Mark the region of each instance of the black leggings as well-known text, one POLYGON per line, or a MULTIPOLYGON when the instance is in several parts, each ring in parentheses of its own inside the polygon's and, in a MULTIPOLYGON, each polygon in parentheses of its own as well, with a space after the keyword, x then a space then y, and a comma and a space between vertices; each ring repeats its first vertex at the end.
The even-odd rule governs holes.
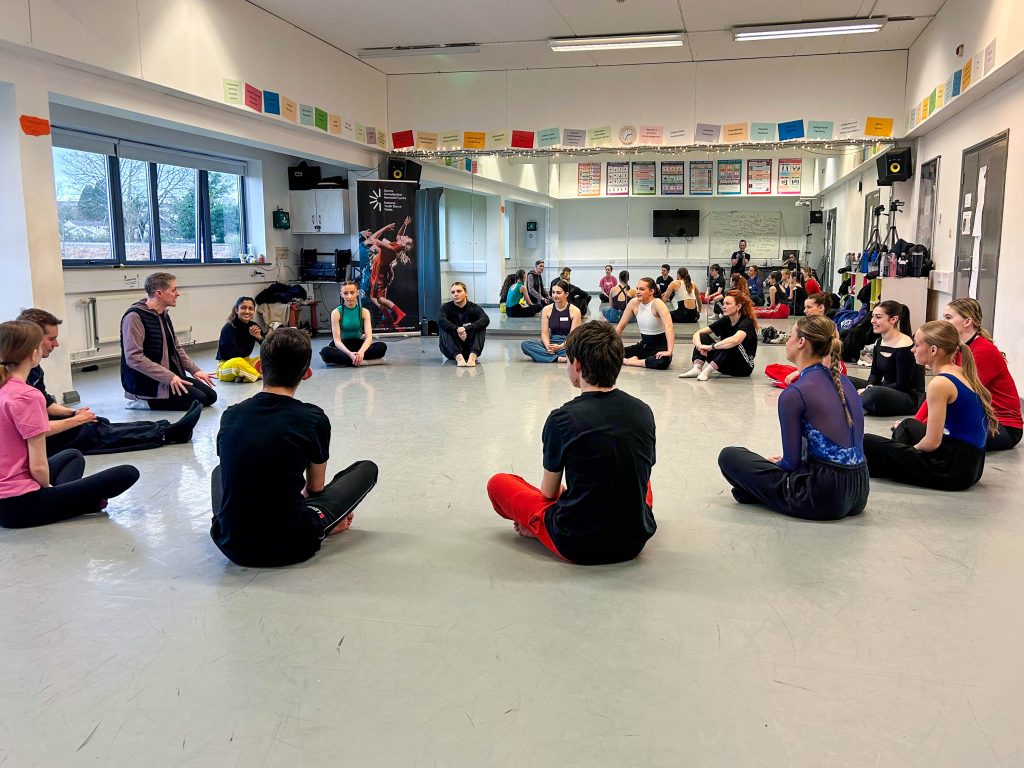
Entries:
MULTIPOLYGON (((1020 443, 1023 430, 999 424, 996 434, 989 434, 985 449, 987 452, 1008 450, 1013 448, 1020 443)), ((893 430, 893 440, 906 445, 914 445, 926 436, 926 425, 914 418, 907 418, 900 422, 893 430)))
MULTIPOLYGON (((333 341, 320 350, 320 355, 325 364, 349 367, 354 367, 354 363, 350 357, 336 347, 333 341)), ((375 360, 383 358, 388 347, 384 342, 373 341, 367 349, 364 355, 364 360, 375 360)), ((359 350, 363 343, 363 339, 343 339, 342 343, 349 350, 355 352, 359 350)))
POLYGON ((834 520, 861 513, 865 508, 869 491, 869 480, 867 464, 845 466, 812 458, 796 470, 789 471, 743 447, 727 447, 720 452, 718 463, 723 476, 733 487, 733 496, 741 503, 759 503, 779 513, 803 519, 821 521, 834 520))
POLYGON ((165 445, 164 432, 171 425, 167 420, 120 423, 112 423, 106 419, 98 417, 95 421, 83 424, 48 437, 46 441, 47 456, 53 456, 66 449, 75 449, 86 455, 94 455, 156 448, 165 445))
POLYGON ((535 303, 524 307, 518 304, 510 305, 506 305, 506 316, 514 318, 518 318, 533 317, 544 309, 544 305, 539 303, 535 303))
POLYGON ((701 315, 700 309, 696 308, 690 309, 684 307, 681 302, 676 308, 670 311, 670 316, 674 322, 684 323, 699 322, 701 315))
POLYGON ((667 370, 671 364, 672 356, 667 356, 660 358, 655 357, 658 352, 667 351, 668 347, 666 333, 662 333, 654 335, 641 334, 641 342, 624 348, 624 358, 636 357, 643 360, 646 368, 657 370, 667 370))
POLYGON ((887 479, 906 484, 938 490, 952 491, 967 490, 981 479, 985 463, 985 452, 981 449, 950 437, 943 437, 941 444, 935 451, 923 452, 909 445, 876 435, 866 434, 864 438, 864 451, 871 477, 887 479))
POLYGON ((198 402, 204 407, 213 405, 217 400, 217 393, 212 387, 189 376, 183 376, 182 378, 188 385, 186 395, 172 395, 167 398, 146 400, 151 410, 169 410, 173 411, 188 410, 194 402, 198 402))
POLYGON ((439 348, 444 357, 453 361, 458 354, 466 358, 471 354, 479 356, 482 352, 486 336, 486 331, 481 329, 476 331, 467 329, 467 337, 465 341, 461 340, 455 332, 440 328, 439 333, 439 348))
POLYGON ((869 415, 880 416, 902 416, 915 414, 920 407, 924 399, 924 393, 919 391, 904 392, 885 385, 876 385, 868 386, 867 380, 851 377, 851 381, 857 389, 864 389, 861 398, 864 412, 869 415))
POLYGON ((107 499, 120 495, 139 480, 139 472, 134 466, 124 465, 114 467, 84 478, 85 462, 84 456, 77 450, 65 450, 48 459, 51 487, 43 488, 15 497, 0 499, 0 526, 7 528, 22 528, 40 526, 65 520, 85 514, 99 512, 107 499))
MULTIPOLYGON (((691 358, 695 362, 703 362, 712 363, 718 372, 722 374, 737 377, 750 377, 754 367, 752 358, 747 358, 742 343, 738 346, 723 350, 713 350, 709 352, 703 352, 695 347, 691 358)), ((701 343, 705 345, 712 345, 716 339, 710 334, 701 334, 701 343)))

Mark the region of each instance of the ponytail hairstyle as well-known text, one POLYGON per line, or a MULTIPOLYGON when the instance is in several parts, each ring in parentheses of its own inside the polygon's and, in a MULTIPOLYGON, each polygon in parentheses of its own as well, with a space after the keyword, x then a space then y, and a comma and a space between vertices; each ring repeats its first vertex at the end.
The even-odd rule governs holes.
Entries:
POLYGON ((976 299, 966 297, 954 299, 947 304, 951 309, 964 318, 971 320, 976 332, 989 341, 993 341, 993 338, 989 332, 983 328, 983 316, 981 304, 976 299))
POLYGON ((881 308, 889 318, 895 317, 899 319, 898 327, 900 332, 908 336, 913 336, 913 330, 910 324, 910 319, 909 308, 905 305, 893 300, 878 302, 876 306, 881 308))
POLYGON ((739 306, 741 315, 747 318, 753 323, 755 330, 759 329, 755 310, 749 293, 745 293, 738 290, 729 290, 723 297, 723 302, 725 297, 732 297, 739 306))
POLYGON ((630 289, 629 283, 630 277, 630 273, 626 270, 620 271, 618 276, 620 282, 624 284, 627 289, 630 289))
POLYGON ((683 282, 687 292, 689 293, 693 291, 693 286, 692 279, 688 271, 685 267, 682 267, 677 270, 677 275, 683 282))
POLYGON ((247 296, 240 296, 236 301, 227 319, 228 324, 232 322, 238 318, 238 310, 242 303, 246 301, 252 302, 255 309, 256 303, 254 298, 247 296))
POLYGON ((973 354, 967 344, 961 342, 955 326, 944 320, 925 322, 919 329, 925 344, 936 348, 949 355, 952 360, 959 351, 961 358, 960 367, 971 388, 980 398, 986 414, 989 433, 994 434, 998 429, 998 423, 993 409, 991 393, 984 387, 979 378, 973 354))
POLYGON ((30 357, 35 350, 39 347, 43 339, 43 331, 36 323, 27 321, 9 321, 0 323, 0 387, 4 386, 11 378, 10 368, 18 365, 30 357))
POLYGON ((746 278, 741 273, 733 273, 730 278, 732 285, 732 290, 744 293, 748 296, 750 295, 749 290, 749 284, 746 278))
POLYGON ((522 269, 517 272, 508 274, 504 280, 499 291, 499 303, 505 303, 509 289, 517 282, 520 272, 524 273, 522 269))
POLYGON ((645 283, 649 288, 652 292, 655 299, 661 299, 661 294, 656 282, 654 279, 647 277, 643 277, 638 280, 638 284, 641 283, 645 283))
POLYGON ((853 425, 852 416, 841 379, 841 362, 842 344, 837 327, 833 321, 823 316, 803 316, 796 323, 794 332, 798 337, 806 340, 813 355, 821 358, 830 357, 831 364, 830 371, 834 386, 844 409, 848 427, 853 425))

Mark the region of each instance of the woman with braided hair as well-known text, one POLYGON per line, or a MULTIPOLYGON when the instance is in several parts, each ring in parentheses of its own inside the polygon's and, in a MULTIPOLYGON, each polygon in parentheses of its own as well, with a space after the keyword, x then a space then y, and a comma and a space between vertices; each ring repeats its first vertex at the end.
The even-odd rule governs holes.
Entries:
POLYGON ((925 366, 934 374, 927 387, 926 398, 928 409, 925 435, 912 446, 876 435, 868 435, 863 442, 871 476, 938 490, 966 490, 979 481, 984 469, 986 444, 990 434, 996 434, 998 427, 990 393, 981 383, 971 348, 963 342, 956 327, 948 321, 938 320, 924 323, 914 335, 914 354, 917 364, 925 366), (954 362, 959 354, 960 364, 954 362))
POLYGON ((741 503, 761 504, 783 514, 809 520, 835 520, 860 513, 865 508, 869 490, 869 476, 864 454, 864 418, 859 396, 851 381, 839 371, 841 344, 835 324, 825 317, 816 316, 799 319, 786 342, 786 357, 800 370, 800 376, 780 395, 778 407, 784 455, 765 459, 743 447, 727 447, 721 451, 718 461, 723 475, 731 485, 734 498, 741 503), (829 369, 822 364, 825 357, 832 361, 829 369))

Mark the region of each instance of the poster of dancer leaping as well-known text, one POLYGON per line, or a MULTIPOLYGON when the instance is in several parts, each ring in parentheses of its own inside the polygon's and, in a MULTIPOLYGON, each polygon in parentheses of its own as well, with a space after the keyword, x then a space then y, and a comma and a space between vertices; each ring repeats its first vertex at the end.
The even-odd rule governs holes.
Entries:
POLYGON ((359 261, 362 273, 361 302, 370 312, 374 331, 419 331, 418 278, 414 240, 412 236, 415 195, 418 184, 414 182, 383 180, 359 180, 357 186, 359 241, 359 261))

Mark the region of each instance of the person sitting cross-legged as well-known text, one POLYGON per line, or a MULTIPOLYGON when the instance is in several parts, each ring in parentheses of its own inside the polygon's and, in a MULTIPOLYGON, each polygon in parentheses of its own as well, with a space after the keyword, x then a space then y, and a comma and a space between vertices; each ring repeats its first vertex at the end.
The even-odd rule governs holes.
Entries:
POLYGON ((225 410, 216 442, 220 462, 211 475, 212 522, 210 536, 229 561, 248 567, 277 567, 302 562, 315 555, 327 535, 349 529, 355 508, 377 483, 378 467, 371 461, 356 461, 325 484, 332 424, 321 407, 295 399, 296 390, 309 368, 311 353, 310 339, 298 329, 280 328, 269 334, 262 347, 263 391, 225 410))
POLYGON ((655 420, 649 405, 615 387, 624 356, 621 339, 610 324, 593 322, 581 325, 566 338, 567 378, 582 394, 551 412, 543 428, 543 478, 539 489, 517 475, 497 474, 490 479, 486 487, 493 508, 501 517, 512 521, 516 532, 525 537, 538 539, 544 546, 567 561, 581 565, 614 563, 634 559, 656 531, 650 478, 655 459, 655 420))
POLYGON ((551 286, 550 294, 554 303, 544 306, 541 316, 541 341, 529 340, 522 342, 521 347, 523 353, 535 362, 565 362, 565 340, 569 333, 580 325, 583 319, 579 308, 569 303, 569 284, 560 279, 551 286))
POLYGON ((341 284, 340 292, 342 303, 331 312, 332 341, 320 350, 320 355, 325 364, 347 367, 357 367, 372 362, 382 361, 387 350, 386 343, 373 339, 372 324, 369 310, 359 305, 359 286, 353 281, 347 281, 341 284))

